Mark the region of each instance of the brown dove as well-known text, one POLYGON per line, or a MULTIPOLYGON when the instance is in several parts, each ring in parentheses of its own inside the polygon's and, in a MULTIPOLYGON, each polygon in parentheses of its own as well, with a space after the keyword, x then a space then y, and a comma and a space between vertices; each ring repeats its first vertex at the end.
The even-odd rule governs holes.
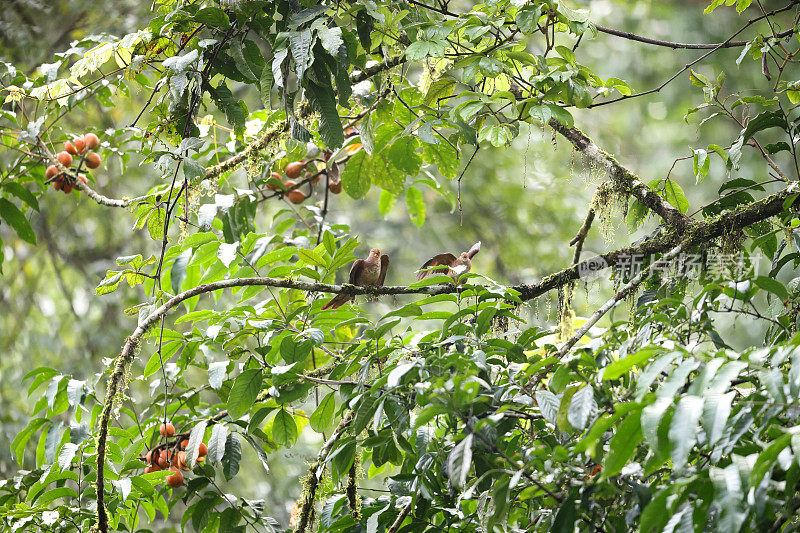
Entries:
MULTIPOLYGON (((383 285, 389 265, 389 260, 388 255, 382 254, 380 249, 373 248, 366 259, 357 259, 352 265, 349 275, 349 283, 353 285, 368 286, 375 286, 379 287, 383 285)), ((330 309, 335 309, 343 305, 354 298, 351 294, 340 293, 333 298, 322 307, 323 310, 330 309)))
MULTIPOLYGON (((418 269, 417 279, 421 280, 432 275, 441 274, 447 275, 456 280, 463 274, 470 271, 471 267, 471 259, 480 251, 481 243, 477 242, 468 252, 463 252, 457 257, 451 253, 445 253, 437 255, 430 259, 418 269)), ((467 281, 462 278, 461 283, 467 281)))

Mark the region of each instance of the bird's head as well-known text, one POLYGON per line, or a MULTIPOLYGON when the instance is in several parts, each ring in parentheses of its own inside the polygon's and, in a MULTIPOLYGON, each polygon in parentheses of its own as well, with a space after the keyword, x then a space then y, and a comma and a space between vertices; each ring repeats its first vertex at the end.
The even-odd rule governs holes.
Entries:
POLYGON ((370 256, 373 257, 380 258, 381 254, 381 250, 377 248, 374 248, 370 250, 370 256))

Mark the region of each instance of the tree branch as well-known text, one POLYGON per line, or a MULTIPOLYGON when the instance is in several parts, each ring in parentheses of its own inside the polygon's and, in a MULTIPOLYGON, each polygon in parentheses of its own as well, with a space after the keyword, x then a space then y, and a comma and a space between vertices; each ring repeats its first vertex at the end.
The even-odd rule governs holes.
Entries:
POLYGON ((550 119, 549 125, 573 144, 578 150, 604 168, 610 174, 611 178, 620 189, 636 198, 643 204, 657 214, 669 224, 685 225, 691 220, 669 204, 660 196, 646 185, 633 173, 621 165, 611 156, 602 150, 588 137, 575 127, 568 127, 554 119, 550 119))
MULTIPOLYGON (((600 32, 630 40, 658 46, 667 47, 673 49, 713 49, 741 47, 746 45, 751 41, 729 41, 718 43, 684 43, 654 39, 629 32, 614 29, 595 24, 594 27, 600 32)), ((775 35, 780 39, 794 34, 794 28, 775 35)))
POLYGON ((766 14, 751 19, 738 30, 722 43, 715 46, 707 52, 696 59, 686 64, 672 76, 658 86, 652 89, 629 95, 625 95, 609 100, 588 105, 587 108, 591 108, 609 104, 654 93, 659 92, 676 78, 689 69, 718 50, 725 47, 732 42, 735 37, 757 22, 765 18, 790 9, 800 1, 800 0, 792 0, 792 2, 785 6, 772 11, 766 14))
POLYGON ((595 212, 593 208, 590 208, 583 224, 574 238, 569 243, 570 246, 576 245, 573 257, 573 264, 578 264, 580 260, 580 257, 584 243, 595 217, 595 212))
POLYGON ((353 411, 348 411, 342 418, 333 433, 318 454, 317 459, 309 468, 308 478, 308 486, 305 487, 298 525, 295 531, 298 533, 304 533, 308 526, 316 494, 316 489, 327 461, 328 455, 333 446, 350 425, 353 417, 353 411))
MULTIPOLYGON (((250 155, 263 149, 278 140, 280 136, 289 131, 289 121, 281 121, 265 131, 242 150, 230 158, 216 165, 207 168, 205 176, 196 179, 188 185, 192 186, 205 179, 212 179, 227 171, 231 171, 246 161, 250 155)), ((74 182, 72 186, 81 190, 90 198, 99 204, 110 207, 119 207, 124 208, 136 202, 143 200, 153 195, 147 195, 134 198, 113 199, 97 193, 77 178, 77 173, 65 168, 57 162, 52 154, 46 151, 47 157, 57 165, 61 171, 71 177, 74 182)), ((351 82, 355 84, 368 79, 379 73, 392 68, 406 61, 405 56, 396 56, 351 76, 351 82)))

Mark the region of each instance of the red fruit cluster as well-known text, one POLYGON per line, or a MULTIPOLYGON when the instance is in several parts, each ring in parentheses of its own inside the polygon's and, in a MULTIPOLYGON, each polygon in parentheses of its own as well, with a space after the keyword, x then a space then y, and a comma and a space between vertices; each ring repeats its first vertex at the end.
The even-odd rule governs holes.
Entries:
MULTIPOLYGON (((169 469, 172 473, 165 480, 170 487, 176 488, 182 485, 184 481, 183 471, 189 471, 186 456, 186 448, 189 443, 188 439, 182 438, 155 447, 146 453, 144 459, 146 465, 144 472, 146 473, 169 469)), ((160 424, 159 431, 162 437, 172 437, 175 433, 175 429, 172 423, 160 424)), ((209 450, 205 443, 201 442, 198 449, 197 463, 203 463, 209 450)))
MULTIPOLYGON (((57 161, 65 167, 70 167, 73 163, 75 157, 80 159, 78 166, 78 171, 83 163, 90 169, 95 169, 99 167, 101 163, 101 158, 97 153, 89 151, 95 149, 99 146, 99 138, 94 133, 88 133, 81 137, 77 137, 70 141, 65 142, 64 150, 58 153, 56 157, 57 161)), ((45 176, 47 180, 52 182, 54 188, 68 194, 74 189, 74 182, 70 177, 60 172, 59 168, 55 165, 50 165, 46 170, 45 176)), ((88 181, 84 174, 78 174, 78 177, 85 185, 88 181)))
MULTIPOLYGON (((295 186, 302 181, 310 183, 312 186, 318 183, 322 177, 322 173, 315 172, 314 167, 310 171, 306 169, 308 162, 305 160, 288 163, 283 170, 283 174, 275 171, 270 173, 269 177, 283 184, 283 188, 287 189, 295 186)), ((299 189, 293 189, 285 193, 286 199, 295 204, 302 204, 309 196, 299 189)), ((329 190, 334 194, 339 194, 342 190, 341 182, 338 177, 334 180, 329 178, 328 183, 329 190)), ((273 190, 283 190, 280 185, 274 182, 267 182, 267 188, 273 190)), ((327 161, 332 153, 325 151, 325 161, 327 161)))

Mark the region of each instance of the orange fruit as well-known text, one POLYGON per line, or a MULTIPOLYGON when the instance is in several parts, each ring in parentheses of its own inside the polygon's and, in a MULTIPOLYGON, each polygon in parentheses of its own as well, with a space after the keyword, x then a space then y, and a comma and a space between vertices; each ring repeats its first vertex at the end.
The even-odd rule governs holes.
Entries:
POLYGON ((72 191, 73 190, 73 186, 69 184, 65 184, 62 189, 65 194, 70 194, 72 191))
POLYGON ((87 133, 83 138, 83 140, 87 149, 92 150, 96 149, 99 145, 99 138, 93 133, 87 133))
POLYGON ((298 179, 305 165, 304 161, 297 161, 288 164, 285 169, 285 172, 288 178, 293 179, 298 179))
POLYGON ((98 154, 94 152, 90 152, 85 158, 86 166, 91 169, 95 169, 99 167, 101 163, 101 159, 98 154))
POLYGON ((84 137, 77 137, 73 139, 73 143, 74 147, 77 151, 78 154, 83 153, 86 148, 86 143, 84 137))
POLYGON ((336 194, 340 194, 342 191, 342 186, 341 181, 337 181, 335 182, 331 181, 328 186, 331 193, 336 194))
POLYGON ((56 158, 63 166, 68 167, 72 165, 73 159, 71 155, 67 151, 62 151, 57 154, 56 158))
POLYGON ((48 180, 58 175, 59 173, 58 167, 55 166, 55 165, 51 165, 47 167, 45 175, 46 179, 48 180))
POLYGON ((297 189, 293 189, 287 193, 287 197, 289 201, 295 204, 300 204, 307 198, 306 194, 301 191, 297 189))
POLYGON ((154 465, 152 465, 145 467, 144 472, 145 473, 149 473, 157 471, 161 470, 160 469, 158 466, 154 465))
POLYGON ((182 473, 174 467, 170 469, 174 472, 166 478, 167 483, 170 487, 175 488, 180 487, 184 481, 184 477, 182 473))
POLYGON ((173 424, 168 422, 168 423, 160 425, 159 431, 161 435, 161 436, 165 436, 170 437, 174 435, 175 431, 174 425, 173 424))
POLYGON ((64 145, 64 151, 65 151, 72 155, 78 155, 78 151, 71 141, 66 141, 64 145))
POLYGON ((189 470, 189 469, 186 462, 186 455, 184 451, 179 451, 176 456, 176 466, 182 470, 189 470))

